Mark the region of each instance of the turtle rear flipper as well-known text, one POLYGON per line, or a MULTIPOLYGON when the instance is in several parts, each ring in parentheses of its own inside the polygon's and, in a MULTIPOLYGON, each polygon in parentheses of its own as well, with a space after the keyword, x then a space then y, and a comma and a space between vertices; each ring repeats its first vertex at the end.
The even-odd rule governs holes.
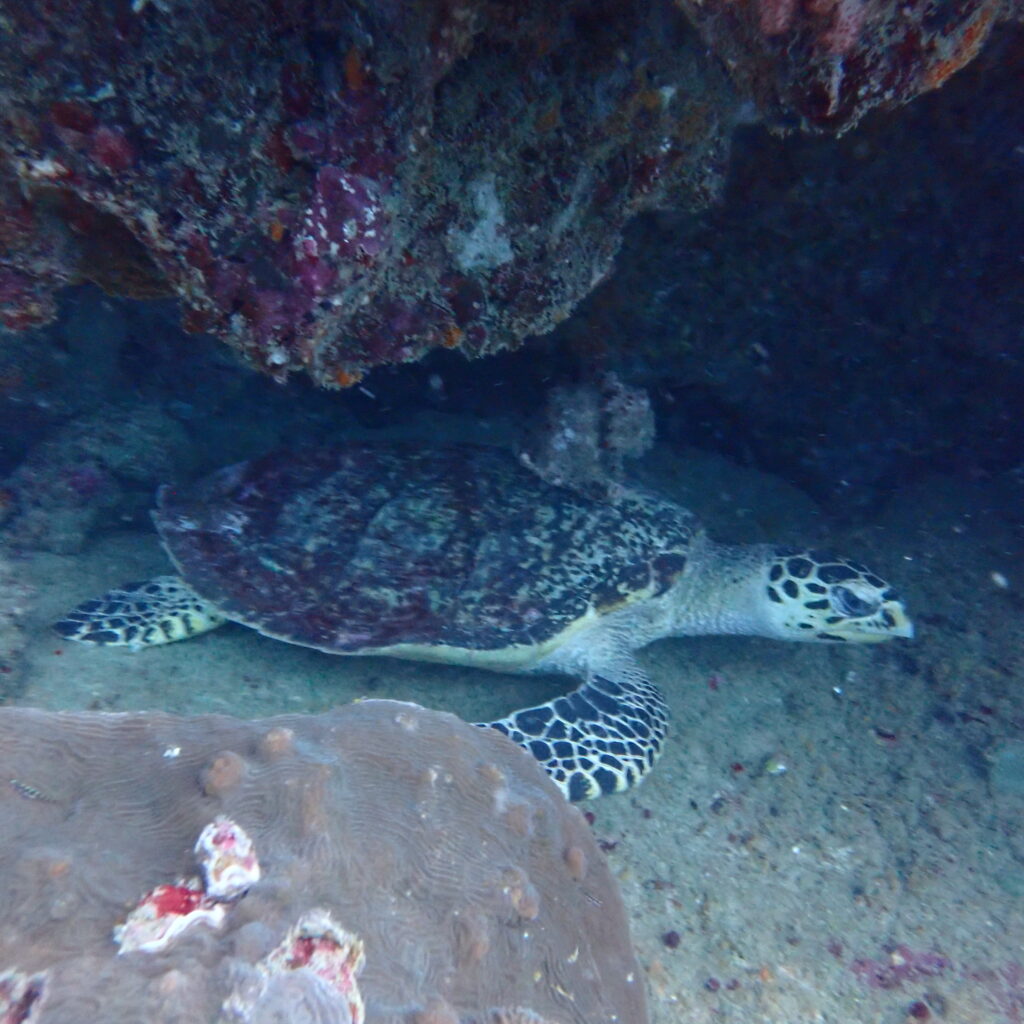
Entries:
POLYGON ((175 576, 160 576, 148 580, 129 583, 77 606, 52 627, 64 638, 83 643, 108 646, 126 646, 134 649, 186 639, 217 627, 225 621, 224 617, 180 578, 175 576))
POLYGON ((569 800, 576 802, 626 790, 639 783, 659 758, 667 732, 669 713, 663 694, 630 655, 624 653, 611 662, 594 669, 588 680, 574 692, 538 706, 515 712, 506 718, 478 725, 499 730, 538 759, 569 800))

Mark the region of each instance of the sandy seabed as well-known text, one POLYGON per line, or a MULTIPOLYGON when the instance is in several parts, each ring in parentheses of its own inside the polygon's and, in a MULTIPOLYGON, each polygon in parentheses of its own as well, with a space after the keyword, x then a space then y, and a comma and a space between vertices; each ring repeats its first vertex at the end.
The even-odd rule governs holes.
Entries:
MULTIPOLYGON (((656 453, 641 472, 667 494, 700 512, 717 539, 822 543, 869 563, 903 591, 919 631, 914 642, 841 649, 736 638, 663 640, 644 651, 641 659, 668 695, 675 716, 671 742, 655 772, 634 792, 586 807, 623 889, 656 1023, 883 1024, 928 1019, 968 1024, 1024 1022, 1024 566, 1020 479, 931 479, 901 492, 865 526, 844 533, 826 529, 809 500, 780 482, 695 453, 689 460, 656 453)), ((60 641, 47 626, 75 603, 127 580, 169 571, 154 534, 126 531, 100 537, 80 556, 8 552, 13 571, 31 592, 23 622, 29 643, 17 703, 55 709, 161 709, 184 714, 216 712, 252 716, 319 711, 363 696, 391 697, 483 720, 565 690, 565 680, 525 678, 381 659, 339 658, 269 640, 241 627, 228 626, 191 641, 139 652, 84 647, 60 641)))

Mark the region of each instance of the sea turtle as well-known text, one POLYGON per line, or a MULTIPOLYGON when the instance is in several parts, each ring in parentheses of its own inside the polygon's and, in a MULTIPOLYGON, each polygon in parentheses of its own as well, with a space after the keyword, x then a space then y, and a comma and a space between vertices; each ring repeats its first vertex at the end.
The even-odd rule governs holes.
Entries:
POLYGON ((489 723, 532 753, 572 801, 629 788, 648 772, 663 747, 668 718, 665 700, 632 653, 661 637, 700 634, 746 634, 801 641, 868 642, 913 635, 904 605, 889 585, 860 564, 814 551, 765 544, 729 546, 710 541, 693 514, 667 500, 625 489, 610 503, 547 483, 504 450, 474 445, 441 446, 356 442, 334 447, 275 452, 222 470, 192 486, 161 488, 153 520, 179 574, 131 584, 80 605, 54 626, 63 637, 88 643, 142 647, 185 639, 232 620, 274 638, 336 654, 383 655, 508 671, 565 673, 583 679, 576 691, 489 723))

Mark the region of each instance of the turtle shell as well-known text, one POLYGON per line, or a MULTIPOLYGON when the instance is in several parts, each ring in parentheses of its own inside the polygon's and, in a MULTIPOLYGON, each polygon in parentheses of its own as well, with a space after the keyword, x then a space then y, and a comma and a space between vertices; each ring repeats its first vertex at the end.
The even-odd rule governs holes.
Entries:
POLYGON ((662 593, 683 570, 696 523, 691 514, 666 502, 632 493, 613 506, 546 483, 503 450, 469 445, 434 447, 359 442, 336 447, 277 452, 223 469, 193 486, 162 489, 154 521, 168 552, 187 582, 228 617, 276 638, 336 653, 386 652, 455 661, 468 659, 455 652, 526 652, 549 646, 574 625, 635 600, 662 593))

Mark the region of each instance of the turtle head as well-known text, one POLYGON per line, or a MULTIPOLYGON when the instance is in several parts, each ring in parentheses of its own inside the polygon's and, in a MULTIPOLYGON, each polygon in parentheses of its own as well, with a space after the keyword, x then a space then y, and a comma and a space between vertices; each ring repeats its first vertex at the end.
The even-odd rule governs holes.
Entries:
POLYGON ((764 570, 765 606, 763 610, 773 635, 786 639, 822 642, 879 642, 896 637, 912 638, 914 630, 903 603, 890 584, 859 563, 817 551, 787 548, 769 548, 764 570))

